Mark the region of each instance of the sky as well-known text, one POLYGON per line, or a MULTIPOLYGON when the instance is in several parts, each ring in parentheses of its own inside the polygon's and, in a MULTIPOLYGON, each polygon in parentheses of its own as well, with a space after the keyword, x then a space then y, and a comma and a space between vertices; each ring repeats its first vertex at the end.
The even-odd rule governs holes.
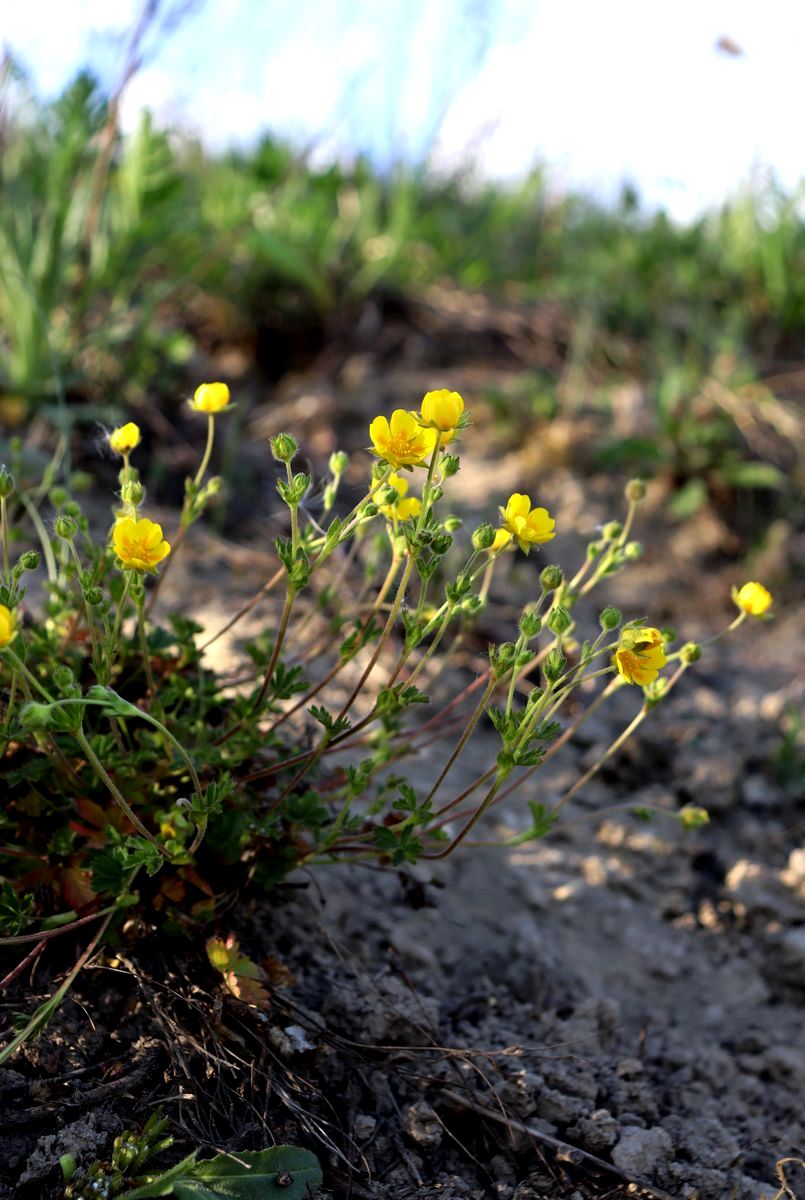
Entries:
MULTIPOLYGON (((127 91, 122 118, 131 127, 144 105, 165 121, 182 122, 215 148, 248 143, 267 129, 309 147, 318 158, 367 152, 380 167, 425 158, 438 169, 465 167, 470 160, 482 177, 513 181, 537 164, 547 164, 557 188, 582 188, 606 200, 616 197, 624 181, 635 185, 644 203, 684 221, 772 171, 786 188, 795 188, 804 176, 801 146, 801 59, 805 36, 805 4, 790 0, 510 0, 197 0, 173 29, 146 44, 145 63, 127 91), (725 53, 716 43, 728 37, 742 53, 725 53)), ((111 86, 119 70, 125 36, 143 0, 0 0, 0 42, 25 67, 40 94, 55 95, 80 66, 90 66, 111 86)))

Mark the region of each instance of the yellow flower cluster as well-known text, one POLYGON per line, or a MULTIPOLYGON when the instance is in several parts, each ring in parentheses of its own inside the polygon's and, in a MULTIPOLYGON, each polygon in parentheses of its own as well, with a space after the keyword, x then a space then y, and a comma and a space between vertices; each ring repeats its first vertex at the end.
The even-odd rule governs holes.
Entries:
POLYGON ((161 525, 146 518, 135 520, 128 516, 117 521, 113 530, 113 547, 124 568, 153 572, 157 565, 170 554, 171 546, 164 540, 161 525))
POLYGON ((666 657, 662 635, 658 629, 651 627, 644 627, 636 629, 625 630, 621 637, 620 643, 613 656, 612 662, 619 676, 629 683, 645 687, 656 679, 660 670, 666 665, 666 657))
POLYGON ((0 604, 0 648, 9 645, 16 635, 16 613, 4 605, 0 604))

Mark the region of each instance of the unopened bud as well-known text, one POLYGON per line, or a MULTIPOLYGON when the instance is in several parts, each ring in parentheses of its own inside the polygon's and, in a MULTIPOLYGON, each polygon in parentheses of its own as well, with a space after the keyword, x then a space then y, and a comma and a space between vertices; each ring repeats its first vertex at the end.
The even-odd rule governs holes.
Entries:
POLYGON ((452 455, 446 455, 441 459, 440 467, 441 473, 444 478, 450 477, 456 474, 460 468, 460 460, 458 456, 452 455))
POLYGON ((543 665, 543 672, 546 680, 550 683, 556 682, 562 674, 566 664, 565 656, 557 649, 553 649, 547 656, 543 665))
POLYGON ((613 606, 608 606, 599 614, 599 622, 603 631, 610 631, 616 629, 620 624, 622 620, 622 614, 620 610, 613 606))
POLYGON ((77 530, 77 526, 76 522, 72 516, 62 514, 56 518, 54 527, 56 533, 59 537, 69 541, 75 536, 77 530))
POLYGON ((298 445, 294 437, 287 433, 281 433, 270 439, 271 452, 274 458, 278 461, 288 463, 292 460, 298 449, 298 445))
POLYGON ((560 605, 558 605, 553 608, 548 617, 547 622, 548 627, 556 634, 560 635, 566 632, 570 627, 572 623, 572 617, 568 610, 560 605))
POLYGON ((334 451, 329 458, 329 469, 332 475, 338 478, 344 473, 348 465, 348 455, 342 451, 334 451))
POLYGON ((542 626, 542 621, 539 615, 535 612, 525 611, 520 618, 519 627, 521 632, 524 637, 530 639, 538 635, 542 626))
POLYGON ((129 480, 122 485, 120 494, 123 502, 134 507, 139 506, 144 501, 145 491, 143 486, 138 480, 129 480))
POLYGON ((19 720, 25 729, 38 730, 46 729, 50 723, 51 705, 34 702, 29 702, 20 710, 19 720))
POLYGON ((41 559, 40 553, 35 550, 30 550, 23 553, 18 560, 18 564, 22 570, 29 571, 38 569, 41 559))
POLYGON ((563 581, 563 573, 561 568, 557 565, 553 564, 549 564, 540 572, 540 580, 542 588, 546 593, 555 590, 560 587, 563 581))
POLYGON ((614 540, 619 537, 622 532, 622 524, 616 521, 612 521, 605 524, 602 531, 604 538, 610 541, 614 540))
POLYGON ((624 557, 629 561, 637 561, 643 556, 643 547, 641 543, 636 541, 630 541, 624 548, 624 557))
POLYGON ((702 651, 700 644, 693 642, 688 642, 680 649, 680 658, 682 662, 691 664, 700 660, 702 651))
POLYGON ((685 805, 678 813, 678 818, 684 829, 689 830, 695 830, 709 823, 710 819, 709 814, 706 809, 693 805, 685 805))
POLYGON ((463 522, 458 516, 450 515, 443 522, 444 529, 448 532, 454 532, 461 528, 463 522))
POLYGON ((9 497, 14 492, 14 479, 11 473, 3 466, 0 470, 0 498, 5 499, 9 497))
POLYGON ((640 501, 645 497, 646 491, 646 486, 643 480, 636 478, 628 482, 625 489, 625 495, 627 500, 631 503, 636 503, 640 501))
POLYGON ((482 524, 472 533, 472 542, 474 549, 481 550, 489 549, 492 545, 495 539, 495 531, 491 524, 482 524))

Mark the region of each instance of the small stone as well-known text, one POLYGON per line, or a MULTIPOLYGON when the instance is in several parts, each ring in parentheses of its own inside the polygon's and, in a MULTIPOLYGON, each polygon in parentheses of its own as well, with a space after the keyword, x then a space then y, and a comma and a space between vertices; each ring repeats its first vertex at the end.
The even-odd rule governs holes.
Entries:
POLYGON ((598 1153, 608 1150, 617 1142, 620 1128, 618 1121, 607 1109, 599 1109, 588 1116, 579 1120, 575 1128, 581 1141, 585 1148, 594 1153, 598 1153))
POLYGON ((426 1150, 436 1149, 441 1143, 443 1135, 443 1127, 431 1105, 424 1101, 418 1101, 404 1109, 403 1117, 403 1126, 409 1138, 420 1148, 426 1150))
POLYGON ((561 1125, 567 1124, 575 1120, 584 1110, 584 1104, 575 1098, 569 1097, 553 1089, 546 1088, 539 1098, 537 1111, 541 1117, 561 1125))
POLYGON ((369 1141, 372 1137, 377 1127, 377 1120, 369 1114, 357 1114, 354 1122, 353 1133, 356 1140, 363 1143, 369 1141))
POLYGON ((632 1126, 622 1129, 620 1139, 611 1153, 612 1161, 622 1170, 642 1178, 649 1178, 658 1166, 670 1158, 672 1151, 672 1142, 666 1131, 658 1127, 647 1129, 632 1126))
POLYGON ((643 1074, 644 1070, 643 1064, 639 1059, 633 1058, 624 1058, 617 1065, 616 1071, 618 1076, 628 1079, 636 1077, 643 1074))
POLYGON ((780 801, 780 794, 779 789, 775 787, 762 775, 748 775, 742 782, 742 797, 744 802, 748 807, 758 809, 771 809, 777 807, 780 801))

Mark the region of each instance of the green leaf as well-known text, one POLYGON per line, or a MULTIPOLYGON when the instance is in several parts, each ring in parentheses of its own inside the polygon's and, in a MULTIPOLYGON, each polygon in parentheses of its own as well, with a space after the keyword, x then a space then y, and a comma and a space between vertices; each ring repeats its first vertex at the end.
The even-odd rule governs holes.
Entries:
POLYGON ((184 1176, 195 1165, 198 1151, 193 1151, 190 1155, 174 1166, 147 1183, 121 1195, 117 1200, 149 1200, 174 1194, 174 1182, 184 1176))
POLYGON ((34 905, 34 896, 30 894, 19 895, 9 882, 4 882, 0 891, 0 933, 4 936, 17 936, 26 925, 34 905))
POLYGON ((245 1151, 232 1155, 220 1155, 195 1165, 182 1177, 175 1181, 173 1194, 180 1200, 286 1200, 307 1200, 313 1190, 322 1185, 322 1174, 317 1158, 310 1151, 290 1146, 279 1146, 256 1152, 245 1151))

